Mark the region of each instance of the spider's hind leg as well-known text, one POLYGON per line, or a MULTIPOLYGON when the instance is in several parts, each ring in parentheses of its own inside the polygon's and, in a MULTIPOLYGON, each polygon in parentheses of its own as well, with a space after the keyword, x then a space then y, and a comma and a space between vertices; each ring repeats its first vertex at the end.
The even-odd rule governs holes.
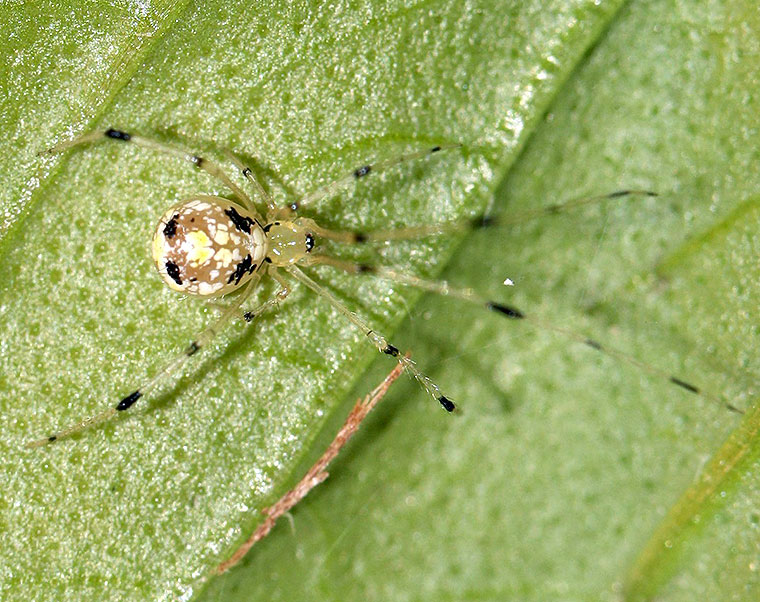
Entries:
POLYGON ((175 375, 190 358, 207 345, 236 317, 241 317, 250 322, 257 318, 267 311, 278 306, 289 295, 290 289, 277 273, 272 273, 273 278, 282 286, 272 297, 251 310, 245 312, 242 308, 254 291, 260 278, 254 278, 245 285, 246 287, 234 301, 224 309, 223 314, 191 340, 189 344, 148 381, 142 384, 120 400, 116 405, 106 409, 92 417, 84 419, 47 437, 26 443, 26 447, 39 447, 74 435, 92 426, 109 420, 117 415, 130 409, 144 396, 175 375))

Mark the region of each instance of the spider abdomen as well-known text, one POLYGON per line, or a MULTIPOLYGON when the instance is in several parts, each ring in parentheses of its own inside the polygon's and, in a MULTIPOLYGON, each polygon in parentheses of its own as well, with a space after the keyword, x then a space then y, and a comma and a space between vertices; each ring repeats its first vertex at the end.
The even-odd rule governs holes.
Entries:
POLYGON ((174 290, 193 295, 206 296, 218 296, 226 294, 248 281, 267 255, 267 238, 260 223, 244 208, 223 198, 204 195, 197 195, 174 206, 163 215, 155 230, 152 246, 152 255, 157 268, 166 284, 174 290))

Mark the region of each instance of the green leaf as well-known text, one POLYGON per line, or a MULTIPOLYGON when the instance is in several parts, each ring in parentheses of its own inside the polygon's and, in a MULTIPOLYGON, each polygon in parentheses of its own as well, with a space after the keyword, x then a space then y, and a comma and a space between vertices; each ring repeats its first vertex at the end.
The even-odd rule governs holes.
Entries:
MULTIPOLYGON (((315 213, 326 226, 373 228, 474 216, 488 206, 505 213, 623 187, 655 188, 657 199, 621 201, 469 237, 461 248, 455 237, 382 247, 382 261, 431 277, 453 256, 446 278, 595 338, 747 406, 758 366, 754 356, 756 160, 757 18, 751 6, 631 5, 566 2, 293 5, 288 3, 135 6, 94 14, 38 5, 2 9, 13 34, 4 46, 13 60, 2 81, 4 188, 0 275, 0 401, 3 407, 2 599, 168 599, 192 597, 203 588, 210 571, 255 527, 261 509, 278 498, 318 453, 350 402, 391 368, 384 357, 356 384, 374 352, 353 328, 304 290, 255 326, 235 324, 156 398, 142 400, 129 414, 70 441, 30 452, 22 444, 108 406, 159 370, 216 312, 166 290, 152 271, 147 248, 154 222, 166 206, 195 192, 227 194, 218 184, 170 159, 113 143, 76 150, 46 162, 33 154, 75 131, 114 125, 218 157, 226 146, 254 165, 279 201, 289 200, 367 161, 439 142, 463 141, 465 150, 395 169, 322 204, 315 213)), ((699 528, 675 528, 664 562, 645 564, 644 587, 632 570, 659 523, 730 433, 749 451, 752 424, 632 367, 552 335, 446 299, 423 298, 397 286, 322 272, 317 277, 406 349, 461 404, 462 416, 446 416, 411 381, 394 387, 320 487, 261 543, 231 575, 211 581, 203 599, 611 599, 625 585, 633 598, 757 598, 756 452, 746 452, 717 489, 688 514, 699 517, 699 528)))

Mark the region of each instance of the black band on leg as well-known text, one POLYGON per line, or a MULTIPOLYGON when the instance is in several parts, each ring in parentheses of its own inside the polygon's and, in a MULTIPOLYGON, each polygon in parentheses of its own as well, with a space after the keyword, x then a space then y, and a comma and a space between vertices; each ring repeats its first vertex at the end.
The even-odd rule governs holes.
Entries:
POLYGON ((114 129, 109 129, 105 132, 105 136, 113 139, 122 141, 126 142, 130 141, 131 137, 129 133, 114 129))
POLYGON ((456 408, 455 404, 445 396, 439 396, 438 399, 444 409, 448 412, 453 412, 456 408))
POLYGON ((142 397, 142 393, 138 390, 137 390, 123 398, 116 407, 116 411, 124 411, 130 408, 138 399, 142 397))
POLYGON ((516 319, 521 319, 525 317, 523 313, 516 308, 489 301, 486 304, 486 308, 490 310, 495 311, 504 315, 509 318, 516 319))
POLYGON ((385 348, 381 351, 386 354, 390 355, 394 357, 399 357, 400 353, 399 349, 392 345, 388 344, 387 344, 385 348))

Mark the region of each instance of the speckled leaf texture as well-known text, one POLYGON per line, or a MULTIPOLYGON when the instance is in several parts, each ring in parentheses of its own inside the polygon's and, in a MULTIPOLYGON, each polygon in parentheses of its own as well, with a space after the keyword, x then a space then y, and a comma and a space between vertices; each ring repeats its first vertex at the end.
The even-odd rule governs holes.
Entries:
POLYGON ((3 66, 0 70, 0 404, 2 467, 0 505, 0 597, 4 600, 344 601, 753 600, 760 598, 760 487, 756 403, 760 196, 760 14, 754 2, 558 0, 383 2, 8 2, 1 5, 3 66), (225 148, 252 164, 278 202, 286 203, 368 161, 438 144, 461 142, 464 147, 386 171, 340 191, 308 212, 326 226, 365 230, 520 212, 574 198, 633 187, 655 190, 658 197, 621 199, 501 228, 334 252, 452 282, 623 351, 648 365, 683 377, 748 412, 740 416, 668 383, 666 379, 552 333, 452 299, 434 297, 387 282, 314 268, 313 276, 412 356, 462 408, 448 416, 408 378, 398 382, 331 469, 331 475, 229 574, 215 579, 210 573, 261 521, 261 511, 289 489, 327 443, 353 400, 370 389, 393 365, 325 303, 299 287, 282 307, 254 324, 235 323, 159 391, 118 419, 48 448, 25 450, 23 444, 109 406, 158 371, 218 310, 167 290, 153 271, 148 249, 154 223, 166 207, 196 192, 228 195, 219 183, 173 158, 111 142, 40 160, 35 152, 94 127, 115 127, 155 137, 225 163, 225 148))

